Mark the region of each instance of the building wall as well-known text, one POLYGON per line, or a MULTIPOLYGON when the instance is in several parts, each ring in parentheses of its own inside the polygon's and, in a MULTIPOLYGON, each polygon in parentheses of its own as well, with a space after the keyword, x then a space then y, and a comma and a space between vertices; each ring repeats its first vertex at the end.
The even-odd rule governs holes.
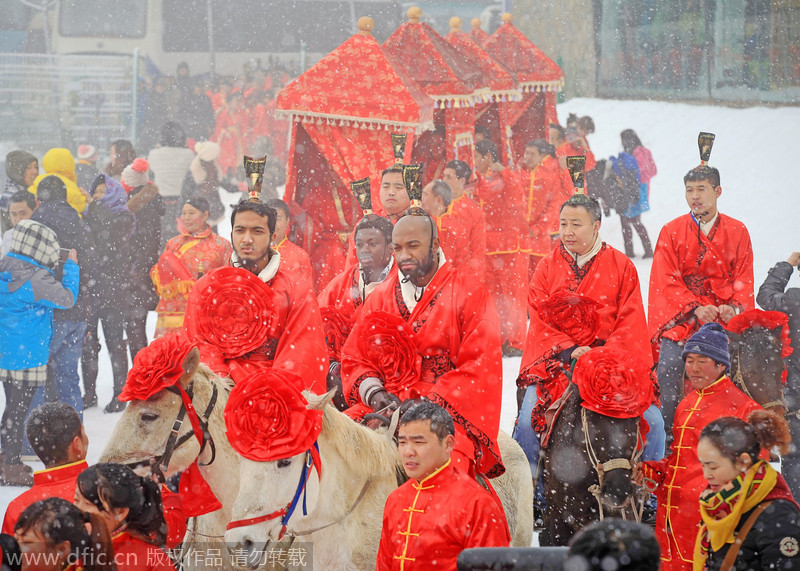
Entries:
POLYGON ((565 83, 564 96, 568 98, 578 96, 591 97, 596 96, 596 59, 594 21, 594 0, 514 0, 514 24, 549 57, 560 64, 565 74, 565 83))

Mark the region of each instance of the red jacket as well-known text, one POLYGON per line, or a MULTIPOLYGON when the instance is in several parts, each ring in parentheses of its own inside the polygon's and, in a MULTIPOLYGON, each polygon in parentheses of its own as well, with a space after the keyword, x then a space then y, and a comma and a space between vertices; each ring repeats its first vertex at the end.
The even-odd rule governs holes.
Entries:
POLYGON ((673 442, 670 455, 661 460, 641 463, 645 478, 652 480, 659 486, 656 491, 657 511, 656 535, 661 549, 662 571, 679 570, 691 571, 695 541, 701 519, 699 508, 699 495, 707 485, 702 469, 697 457, 697 445, 701 431, 708 423, 725 416, 733 416, 746 420, 751 412, 761 408, 757 403, 742 393, 726 375, 703 390, 692 390, 677 406, 673 427, 673 442))
POLYGON ((421 482, 411 479, 392 492, 386 501, 377 564, 378 571, 404 570, 409 571, 436 569, 454 570, 459 553, 465 549, 477 547, 508 547, 511 541, 504 512, 498 501, 474 480, 453 467, 449 461, 421 482))
POLYGON ((24 510, 37 501, 52 497, 62 498, 72 503, 75 495, 76 482, 77 476, 89 466, 85 460, 80 461, 35 472, 33 476, 34 482, 33 487, 21 494, 11 501, 6 509, 2 527, 2 533, 13 535, 15 524, 24 510))
POLYGON ((314 286, 313 274, 310 256, 304 249, 285 238, 274 248, 280 253, 281 259, 281 268, 297 279, 305 281, 310 288, 314 286))
MULTIPOLYGON (((118 571, 175 571, 175 567, 168 555, 164 550, 153 544, 134 536, 126 531, 122 531, 112 536, 112 544, 114 551, 114 558, 118 571)), ((208 562, 210 568, 221 567, 223 563, 208 562)), ((227 554, 221 554, 221 558, 227 554)))
POLYGON ((465 194, 450 203, 446 213, 436 219, 440 242, 446 257, 454 266, 457 270, 468 273, 476 278, 479 282, 484 283, 485 277, 486 223, 484 214, 479 206, 465 194))
POLYGON ((485 215, 486 225, 486 255, 511 254, 521 252, 530 253, 530 242, 529 231, 524 214, 524 204, 521 179, 518 174, 507 169, 498 173, 490 171, 487 176, 477 174, 476 196, 485 215))
POLYGON ((525 200, 525 213, 532 237, 532 254, 543 256, 552 250, 551 244, 552 237, 558 237, 561 205, 574 194, 574 188, 567 171, 562 170, 556 158, 547 156, 531 171, 525 171, 524 176, 525 200))
POLYGON ((686 214, 666 224, 662 229, 656 245, 650 277, 648 319, 650 336, 654 353, 657 357, 660 340, 664 337, 677 341, 686 340, 700 327, 693 313, 698 306, 730 304, 743 311, 754 308, 753 254, 749 234, 743 223, 720 213, 708 236, 704 235, 690 213, 686 214))

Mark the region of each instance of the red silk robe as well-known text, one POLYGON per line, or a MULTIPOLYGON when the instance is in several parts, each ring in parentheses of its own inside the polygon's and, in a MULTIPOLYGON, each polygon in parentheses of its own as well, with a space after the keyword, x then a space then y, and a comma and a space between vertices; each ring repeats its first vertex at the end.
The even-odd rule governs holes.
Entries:
POLYGON ((544 427, 543 413, 563 392, 568 382, 560 365, 559 353, 577 345, 569 336, 547 325, 539 316, 539 305, 557 291, 566 290, 587 296, 601 304, 599 309, 600 323, 597 339, 609 344, 615 344, 634 354, 650 368, 654 364, 646 334, 647 328, 637 271, 630 258, 604 243, 599 252, 580 269, 574 262, 573 257, 562 244, 545 256, 537 266, 530 287, 528 297, 530 323, 517 384, 521 387, 537 384, 538 403, 533 414, 533 424, 540 432, 544 427))
POLYGON ((309 254, 301 247, 284 238, 275 248, 281 254, 281 265, 282 269, 306 283, 312 288, 314 284, 312 267, 309 254))
MULTIPOLYGON (((502 381, 502 364, 499 328, 492 300, 485 288, 468 275, 459 274, 448 261, 440 267, 413 310, 409 312, 401 293, 399 273, 393 274, 368 297, 361 311, 360 320, 375 310, 399 316, 408 322, 415 333, 415 342, 422 359, 422 374, 420 379, 404 392, 418 394, 444 407, 453 416, 456 426, 455 449, 476 463, 476 471, 490 477, 500 475, 504 470, 496 442, 500 422, 502 381)), ((372 410, 360 401, 359 384, 367 377, 381 377, 360 350, 352 334, 342 349, 342 375, 344 395, 351 407, 349 414, 354 419, 372 410)))
MULTIPOLYGON (((357 263, 340 274, 329 283, 318 296, 319 308, 330 307, 338 310, 351 317, 352 322, 356 321, 364 300, 359 289, 359 279, 360 267, 357 263)), ((397 272, 397 267, 394 263, 386 278, 391 279, 397 272)))
POLYGON ((158 546, 143 540, 126 531, 122 531, 112 535, 112 544, 114 552, 114 558, 118 571, 174 571, 175 568, 166 552, 158 546))
POLYGON ((708 236, 702 233, 690 213, 675 219, 664 226, 656 244, 650 278, 648 315, 649 331, 654 354, 657 358, 661 337, 683 342, 701 326, 694 317, 694 311, 698 306, 731 304, 742 311, 754 308, 753 252, 748 231, 741 222, 720 213, 708 236))
POLYGON ((480 283, 485 283, 486 224, 484 215, 479 205, 464 194, 450 204, 445 214, 436 219, 440 243, 447 259, 452 262, 456 269, 474 276, 480 283))
POLYGON ((700 494, 707 486, 697 455, 697 445, 701 431, 708 423, 725 416, 733 416, 746 420, 751 412, 761 407, 737 388, 726 375, 704 390, 692 390, 677 406, 673 428, 674 437, 670 455, 659 461, 649 461, 642 464, 645 478, 652 480, 660 487, 656 490, 657 510, 656 536, 661 549, 662 571, 679 570, 691 571, 695 541, 701 519, 698 500, 700 494))
POLYGON ((405 570, 410 571, 435 569, 454 570, 460 551, 476 547, 508 547, 510 543, 508 525, 502 508, 495 499, 473 479, 457 469, 449 462, 423 480, 410 479, 390 494, 386 501, 377 564, 377 571, 405 570))
POLYGON ((190 291, 196 281, 211 270, 228 264, 233 250, 229 241, 212 232, 209 226, 204 231, 196 235, 184 233, 169 240, 157 263, 149 272, 160 300, 155 310, 158 316, 155 337, 160 337, 168 332, 182 327, 186 305, 190 291))
MULTIPOLYGON (((326 389, 326 378, 329 366, 324 330, 318 304, 309 284, 295 278, 283 268, 282 262, 275 274, 270 280, 263 280, 273 293, 271 303, 275 313, 270 322, 266 341, 258 348, 238 359, 222 363, 213 355, 204 355, 201 345, 201 360, 221 376, 229 374, 232 364, 249 371, 264 367, 274 367, 294 373, 305 381, 304 388, 321 395, 326 389)), ((201 278, 198 283, 214 279, 214 271, 201 278)), ((193 309, 188 306, 187 313, 193 309)))
POLYGON ((524 215, 524 204, 520 178, 516 173, 506 170, 499 173, 490 172, 487 176, 478 175, 475 191, 486 219, 486 260, 487 264, 486 284, 494 300, 500 322, 502 341, 521 349, 524 345, 526 326, 526 307, 525 303, 530 245, 529 230, 524 215))
POLYGON ((574 188, 567 172, 562 170, 556 158, 547 156, 531 171, 525 172, 523 185, 526 190, 525 212, 528 224, 531 230, 532 256, 542 257, 552 250, 552 240, 558 238, 561 205, 574 194, 574 188))

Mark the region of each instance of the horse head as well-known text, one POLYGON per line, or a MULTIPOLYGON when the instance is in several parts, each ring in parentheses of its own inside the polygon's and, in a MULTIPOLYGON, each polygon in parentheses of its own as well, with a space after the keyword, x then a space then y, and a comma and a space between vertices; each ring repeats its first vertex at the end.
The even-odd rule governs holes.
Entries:
POLYGON ((216 444, 220 443, 223 449, 219 453, 227 457, 232 455, 224 435, 224 421, 222 416, 228 393, 228 384, 200 362, 199 352, 195 347, 186 356, 182 364, 183 371, 175 386, 162 389, 145 400, 131 400, 115 427, 99 461, 118 463, 161 470, 165 478, 186 469, 199 457, 202 463, 210 462, 218 451, 216 444), (196 435, 190 415, 200 418, 201 425, 209 427, 205 435, 196 435), (180 395, 180 389, 191 397, 192 411, 187 411, 180 395), (208 439, 205 446, 200 443, 208 439), (175 436, 171 437, 175 426, 175 436))
POLYGON ((758 325, 747 328, 739 333, 727 331, 730 343, 729 348, 731 359, 731 378, 742 391, 765 408, 772 410, 781 415, 787 413, 783 396, 783 375, 785 367, 782 357, 781 327, 770 329, 758 325))
MULTIPOLYGON (((240 484, 239 493, 233 505, 232 518, 225 536, 226 542, 238 556, 247 560, 250 567, 254 568, 264 562, 259 559, 271 545, 282 540, 291 524, 292 530, 316 510, 323 478, 322 457, 317 442, 313 448, 290 457, 271 461, 256 461, 241 457, 239 468, 240 484)), ((333 390, 321 397, 305 391, 303 395, 308 402, 308 409, 323 410, 335 394, 333 390)), ((328 460, 328 453, 323 457, 328 460)))

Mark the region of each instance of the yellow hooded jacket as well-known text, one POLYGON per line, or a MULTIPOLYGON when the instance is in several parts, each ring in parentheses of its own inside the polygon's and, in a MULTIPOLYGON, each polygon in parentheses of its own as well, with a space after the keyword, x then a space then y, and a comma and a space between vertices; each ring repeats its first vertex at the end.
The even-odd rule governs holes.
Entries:
POLYGON ((42 167, 45 172, 37 177, 29 188, 30 192, 36 195, 40 181, 47 176, 54 175, 58 176, 65 184, 67 191, 67 201, 81 216, 87 206, 87 202, 85 197, 79 188, 76 183, 75 164, 75 159, 69 150, 64 148, 53 148, 46 153, 42 159, 42 167))

